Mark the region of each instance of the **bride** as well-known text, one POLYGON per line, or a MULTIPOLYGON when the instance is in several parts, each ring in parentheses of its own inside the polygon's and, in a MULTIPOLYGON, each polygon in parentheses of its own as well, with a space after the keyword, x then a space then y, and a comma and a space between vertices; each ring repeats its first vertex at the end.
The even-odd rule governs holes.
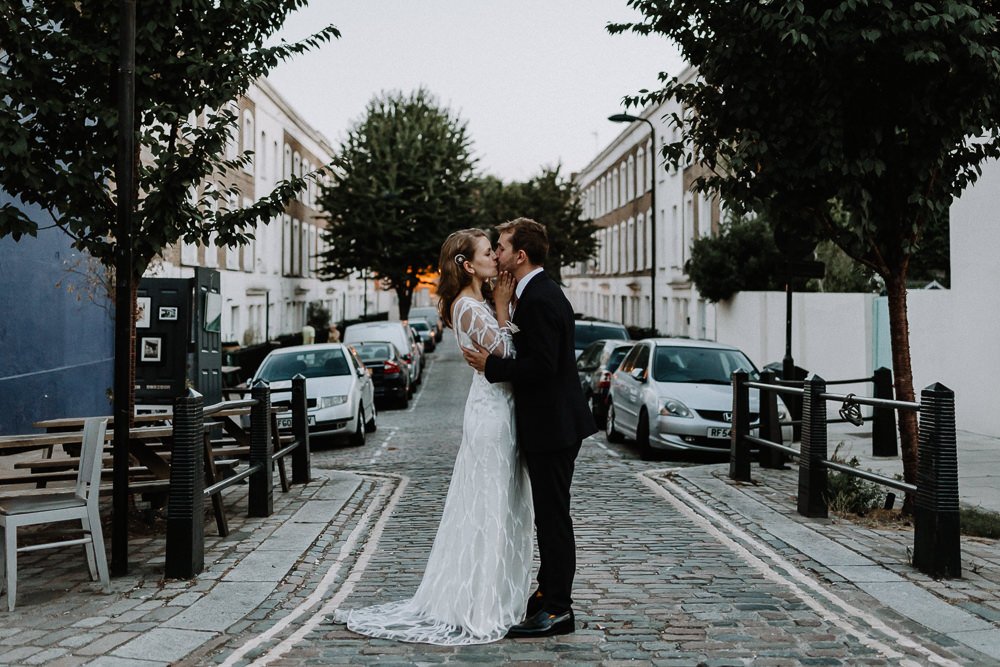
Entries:
MULTIPOLYGON (((462 438, 442 516, 421 583, 412 598, 354 610, 336 612, 335 619, 357 633, 375 637, 443 645, 490 643, 504 637, 509 627, 521 621, 531 585, 533 514, 528 475, 516 448, 512 392, 508 383, 491 384, 478 371, 473 377, 465 409, 462 438)), ((493 292, 495 311, 483 297, 484 282, 497 277, 496 257, 486 233, 476 228, 453 233, 443 243, 439 263, 439 307, 444 322, 454 329, 460 346, 472 348, 470 339, 502 358, 514 356, 508 316, 515 283, 507 273, 497 279, 493 292)))

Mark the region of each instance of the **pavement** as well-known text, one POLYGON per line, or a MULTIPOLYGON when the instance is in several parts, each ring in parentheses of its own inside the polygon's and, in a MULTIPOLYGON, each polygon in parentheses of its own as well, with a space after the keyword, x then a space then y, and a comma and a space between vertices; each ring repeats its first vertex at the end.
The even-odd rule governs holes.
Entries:
MULTIPOLYGON (((331 622, 332 611, 406 597, 416 589, 432 542, 459 441, 469 374, 449 333, 434 355, 423 386, 407 410, 380 412, 379 427, 364 447, 323 447, 313 454, 313 481, 275 494, 275 513, 266 519, 246 519, 246 486, 236 486, 225 495, 232 534, 220 539, 206 521, 206 570, 192 580, 164 580, 162 523, 136 532, 130 542, 130 573, 113 579, 110 595, 86 578, 86 564, 77 548, 21 554, 18 605, 12 614, 0 610, 0 665, 259 665, 355 664, 710 665, 1000 664, 1000 543, 993 539, 962 538, 963 578, 935 581, 911 568, 912 527, 841 519, 808 519, 795 513, 796 470, 753 469, 753 483, 732 483, 724 462, 643 462, 630 445, 611 445, 600 435, 586 440, 575 475, 573 511, 578 542, 576 594, 577 633, 539 640, 511 640, 471 647, 438 647, 362 638, 331 622)), ((962 501, 991 509, 995 503, 998 441, 960 434, 960 486, 974 490, 962 501)), ((842 439, 863 458, 864 442, 858 433, 831 435, 832 445, 842 439)))

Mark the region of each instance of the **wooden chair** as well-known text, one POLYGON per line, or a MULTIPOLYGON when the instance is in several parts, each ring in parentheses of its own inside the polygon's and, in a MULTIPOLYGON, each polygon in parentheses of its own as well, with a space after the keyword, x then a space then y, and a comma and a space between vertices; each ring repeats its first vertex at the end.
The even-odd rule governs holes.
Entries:
POLYGON ((17 553, 81 544, 84 545, 91 579, 100 579, 105 592, 111 591, 98 503, 101 474, 101 462, 108 419, 101 417, 86 420, 84 424, 80 464, 74 491, 22 497, 0 500, 0 529, 2 536, 0 567, 0 580, 6 583, 8 610, 13 611, 16 604, 17 553), (23 526, 74 520, 80 520, 84 537, 17 548, 17 529, 23 526))

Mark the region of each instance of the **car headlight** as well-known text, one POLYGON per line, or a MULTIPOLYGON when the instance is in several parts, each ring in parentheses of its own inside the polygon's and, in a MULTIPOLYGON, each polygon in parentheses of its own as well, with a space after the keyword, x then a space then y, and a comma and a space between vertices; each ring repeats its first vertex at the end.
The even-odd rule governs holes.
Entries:
POLYGON ((330 396, 320 397, 317 403, 317 409, 323 409, 332 407, 346 403, 348 396, 346 395, 336 395, 334 396, 330 396))
POLYGON ((663 399, 663 404, 660 410, 660 415, 665 416, 685 418, 693 418, 693 414, 689 408, 681 402, 675 399, 668 399, 663 399))
POLYGON ((785 406, 780 402, 777 407, 777 415, 780 422, 790 421, 791 417, 785 406))

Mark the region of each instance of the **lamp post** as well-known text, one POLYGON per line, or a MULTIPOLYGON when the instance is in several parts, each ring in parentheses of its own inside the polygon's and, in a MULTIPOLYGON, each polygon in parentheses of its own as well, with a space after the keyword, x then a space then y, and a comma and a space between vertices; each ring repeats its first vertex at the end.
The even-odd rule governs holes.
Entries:
POLYGON ((623 113, 608 116, 609 121, 621 123, 643 122, 649 125, 651 134, 651 142, 652 146, 651 157, 652 168, 650 169, 651 187, 651 213, 649 217, 650 226, 651 286, 650 284, 651 302, 650 312, 651 322, 651 328, 655 333, 656 329, 655 313, 656 309, 656 287, 657 259, 656 232, 656 201, 655 158, 652 158, 656 150, 655 126, 648 119, 623 113))

